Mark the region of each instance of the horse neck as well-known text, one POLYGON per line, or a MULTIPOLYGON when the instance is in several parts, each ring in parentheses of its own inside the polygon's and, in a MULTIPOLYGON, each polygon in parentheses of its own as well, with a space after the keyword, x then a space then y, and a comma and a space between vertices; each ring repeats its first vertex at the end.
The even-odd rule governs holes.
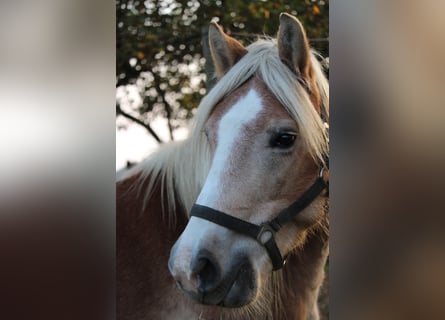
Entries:
POLYGON ((143 184, 138 174, 116 183, 116 211, 117 261, 117 314, 119 319, 172 319, 162 314, 173 308, 177 297, 171 300, 172 292, 177 292, 178 297, 180 293, 169 273, 167 266, 170 249, 187 223, 185 214, 181 212, 176 213, 176 227, 172 228, 168 222, 168 217, 162 215, 162 209, 168 206, 165 197, 163 202, 161 186, 159 181, 155 183, 150 200, 144 205, 142 198, 146 191, 146 185, 152 177, 148 177, 143 184))
POLYGON ((273 312, 273 319, 318 319, 318 307, 317 302, 318 294, 324 278, 324 268, 328 254, 328 243, 327 238, 323 233, 325 232, 321 230, 312 234, 302 249, 291 254, 288 258, 285 267, 272 276, 270 283, 273 294, 272 308, 273 312))

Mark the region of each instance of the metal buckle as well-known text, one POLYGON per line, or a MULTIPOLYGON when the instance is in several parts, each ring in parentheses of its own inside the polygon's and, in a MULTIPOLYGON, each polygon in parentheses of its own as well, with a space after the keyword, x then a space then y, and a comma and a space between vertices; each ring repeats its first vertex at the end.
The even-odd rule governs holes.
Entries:
POLYGON ((263 224, 262 224, 256 240, 264 246, 269 240, 273 238, 275 234, 275 230, 267 223, 263 224))

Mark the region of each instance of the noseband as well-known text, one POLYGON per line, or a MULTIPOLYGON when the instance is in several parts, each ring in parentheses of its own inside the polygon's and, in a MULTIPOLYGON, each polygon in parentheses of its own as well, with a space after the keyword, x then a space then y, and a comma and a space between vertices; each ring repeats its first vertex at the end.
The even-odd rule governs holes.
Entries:
POLYGON ((204 219, 254 239, 260 243, 267 251, 271 259, 274 271, 284 267, 287 259, 282 257, 275 240, 275 234, 286 224, 290 222, 304 209, 324 191, 322 190, 328 190, 329 182, 325 179, 324 174, 328 167, 322 166, 319 175, 313 184, 294 202, 288 207, 283 210, 273 219, 260 225, 253 224, 209 207, 200 205, 195 203, 192 208, 190 215, 204 219))

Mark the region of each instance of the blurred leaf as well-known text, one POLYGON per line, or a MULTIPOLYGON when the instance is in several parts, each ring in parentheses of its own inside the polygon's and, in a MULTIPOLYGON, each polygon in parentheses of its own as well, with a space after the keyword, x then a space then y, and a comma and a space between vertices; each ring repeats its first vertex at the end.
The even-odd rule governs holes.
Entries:
POLYGON ((139 60, 141 60, 145 57, 144 53, 143 53, 139 51, 136 55, 139 60))
POLYGON ((312 10, 314 15, 319 15, 321 12, 318 6, 317 5, 313 5, 312 10))

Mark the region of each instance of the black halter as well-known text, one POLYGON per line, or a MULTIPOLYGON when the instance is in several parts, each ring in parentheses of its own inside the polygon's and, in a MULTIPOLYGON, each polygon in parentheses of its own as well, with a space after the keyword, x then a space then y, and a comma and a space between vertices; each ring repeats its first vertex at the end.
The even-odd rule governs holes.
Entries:
POLYGON ((324 178, 325 167, 322 167, 318 177, 309 189, 304 194, 288 207, 282 211, 273 219, 260 225, 253 224, 222 212, 202 205, 194 204, 190 215, 204 219, 229 229, 257 240, 267 251, 271 259, 273 265, 273 269, 277 270, 281 268, 285 265, 286 259, 282 257, 275 240, 275 234, 286 224, 292 221, 295 217, 326 189, 329 187, 329 182, 324 178))

